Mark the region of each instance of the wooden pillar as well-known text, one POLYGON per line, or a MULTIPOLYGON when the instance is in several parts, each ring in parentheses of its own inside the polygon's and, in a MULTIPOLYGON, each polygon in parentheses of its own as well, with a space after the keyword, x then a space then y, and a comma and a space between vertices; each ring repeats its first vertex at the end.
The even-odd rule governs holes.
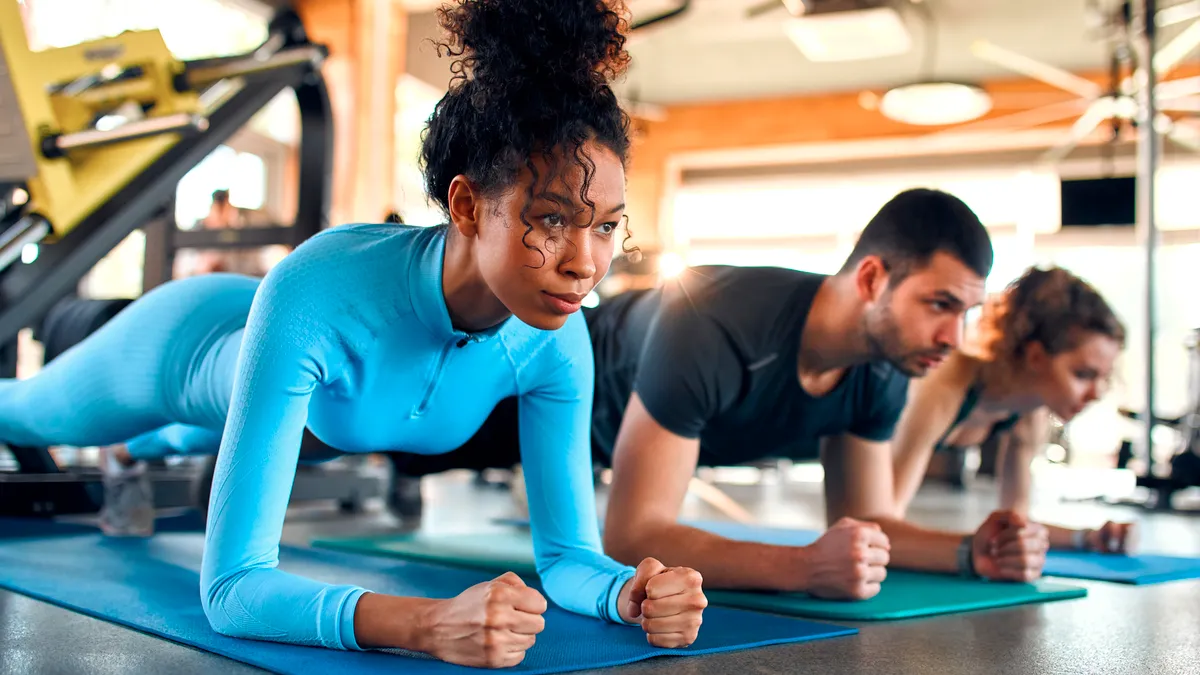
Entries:
POLYGON ((356 154, 354 168, 355 182, 353 186, 354 201, 349 210, 352 220, 380 221, 395 204, 395 147, 396 89, 399 77, 403 74, 407 32, 407 14, 398 0, 354 0, 356 49, 357 53, 355 78, 357 83, 356 108, 356 154))
POLYGON ((331 225, 360 221, 377 222, 394 206, 396 85, 404 70, 405 46, 407 35, 407 12, 399 0, 295 0, 295 6, 312 40, 327 45, 330 53, 323 70, 329 91, 334 119, 334 162, 330 219, 331 225))
POLYGON ((635 122, 635 132, 630 154, 629 166, 626 179, 626 214, 631 238, 628 244, 639 247, 646 252, 657 251, 661 245, 658 223, 659 215, 659 201, 666 192, 664 185, 669 154, 664 151, 664 145, 651 142, 646 134, 652 133, 652 124, 640 120, 635 122))

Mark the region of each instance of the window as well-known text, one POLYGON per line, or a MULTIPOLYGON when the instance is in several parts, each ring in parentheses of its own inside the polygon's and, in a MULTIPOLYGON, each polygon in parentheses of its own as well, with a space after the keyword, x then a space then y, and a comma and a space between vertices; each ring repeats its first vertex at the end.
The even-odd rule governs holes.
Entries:
POLYGON ((1003 247, 1009 267, 989 280, 989 288, 1002 287, 1011 277, 1003 278, 1027 258, 1032 233, 1057 230, 1058 178, 1052 173, 1011 169, 975 169, 914 172, 779 175, 768 179, 708 178, 684 182, 675 199, 672 221, 675 247, 688 253, 690 265, 703 262, 745 265, 779 265, 823 272, 837 271, 859 233, 882 206, 900 191, 919 186, 945 190, 966 201, 996 237, 997 257, 1003 247), (839 245, 814 246, 814 239, 837 238, 839 245))
POLYGON ((444 92, 410 75, 403 75, 396 85, 396 114, 394 122, 396 155, 394 192, 397 206, 405 222, 412 225, 430 226, 440 224, 446 220, 436 203, 426 198, 424 178, 418 165, 424 128, 434 109, 444 92))
POLYGON ((176 194, 176 220, 181 229, 191 229, 208 214, 214 190, 229 189, 231 205, 241 209, 256 210, 264 206, 267 194, 267 168, 263 159, 253 153, 239 152, 223 144, 189 171, 179 182, 176 194))
POLYGON ((239 152, 233 159, 230 177, 230 201, 233 206, 241 209, 254 210, 262 208, 265 200, 266 184, 267 177, 266 166, 262 158, 254 154, 246 152, 239 152))

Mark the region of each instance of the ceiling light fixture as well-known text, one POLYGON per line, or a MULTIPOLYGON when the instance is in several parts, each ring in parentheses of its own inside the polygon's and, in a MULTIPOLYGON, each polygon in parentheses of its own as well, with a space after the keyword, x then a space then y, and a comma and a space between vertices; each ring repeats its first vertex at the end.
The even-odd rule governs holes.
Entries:
POLYGON ((820 63, 854 61, 887 57, 907 53, 912 47, 912 39, 899 13, 889 5, 870 9, 801 15, 797 13, 783 24, 788 37, 809 61, 820 63))
POLYGON ((911 125, 932 126, 955 124, 976 119, 991 111, 993 101, 986 91, 974 84, 944 81, 925 81, 898 86, 887 91, 879 102, 879 110, 885 116, 893 120, 911 125))

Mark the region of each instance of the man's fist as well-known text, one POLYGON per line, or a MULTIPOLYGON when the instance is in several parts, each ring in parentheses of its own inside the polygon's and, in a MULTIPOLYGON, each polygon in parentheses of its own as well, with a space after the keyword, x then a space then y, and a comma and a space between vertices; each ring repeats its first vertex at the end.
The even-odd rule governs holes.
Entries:
POLYGON ((1119 523, 1108 521, 1098 529, 1085 531, 1083 542, 1085 550, 1105 553, 1122 554, 1129 554, 1134 552, 1136 548, 1136 531, 1133 523, 1119 523))
POLYGON ((890 559, 890 542, 877 524, 842 517, 815 542, 805 548, 804 569, 800 571, 805 579, 803 590, 816 597, 835 599, 868 599, 877 595, 886 576, 886 566, 890 559))
POLYGON ((972 560, 976 573, 985 579, 1030 582, 1041 576, 1049 543, 1048 531, 1044 526, 1030 521, 1024 516, 1014 511, 997 511, 992 513, 975 534, 972 541, 972 560))

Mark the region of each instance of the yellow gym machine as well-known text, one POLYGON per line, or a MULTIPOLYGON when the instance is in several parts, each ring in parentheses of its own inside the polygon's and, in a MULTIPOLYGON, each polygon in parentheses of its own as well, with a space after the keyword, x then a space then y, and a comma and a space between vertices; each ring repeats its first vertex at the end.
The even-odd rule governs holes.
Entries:
POLYGON ((40 52, 29 49, 17 0, 0 0, 0 216, 0 344, 10 341, 20 329, 33 324, 101 258, 134 229, 145 225, 168 200, 180 178, 286 87, 295 90, 302 115, 301 161, 325 182, 313 183, 319 197, 300 208, 317 227, 301 227, 307 237, 317 230, 327 211, 327 180, 332 144, 329 104, 319 67, 327 54, 325 47, 309 42, 295 13, 282 11, 271 24, 269 39, 251 54, 187 62, 172 56, 158 31, 132 31, 110 38, 40 52), (41 244, 37 265, 21 264, 22 250, 32 243, 41 244))
MULTIPOLYGON (((36 327, 74 291, 81 277, 137 227, 147 229, 146 287, 162 282, 173 249, 300 244, 327 224, 333 145, 332 113, 320 66, 328 51, 309 41, 299 17, 289 9, 280 10, 269 24, 267 41, 249 54, 192 61, 176 60, 157 31, 138 31, 67 47, 36 52, 29 49, 17 0, 0 0, 0 377, 15 376, 17 332, 26 327, 36 327), (287 225, 215 231, 182 231, 175 225, 172 205, 179 180, 285 89, 294 91, 300 114, 299 184, 296 222, 287 225), (22 250, 37 245, 37 258, 22 260, 22 250)), ((19 470, 0 473, 0 515, 48 516, 98 511, 102 492, 99 473, 91 467, 59 467, 47 449, 9 447, 19 470)), ((335 499, 348 508, 384 492, 384 481, 369 472, 325 466, 321 471, 299 471, 293 487, 293 500, 335 499)), ((152 473, 157 507, 193 506, 198 492, 206 495, 205 473, 165 467, 152 473)))
POLYGON ((207 129, 207 120, 200 113, 199 97, 193 90, 175 91, 175 78, 184 68, 174 59, 157 31, 129 32, 112 39, 38 52, 29 49, 16 2, 0 2, 0 39, 5 67, 0 73, 0 112, 7 121, 0 181, 25 183, 28 197, 26 215, 0 255, 0 268, 12 263, 19 253, 18 246, 48 237, 60 238, 186 134, 207 129))

